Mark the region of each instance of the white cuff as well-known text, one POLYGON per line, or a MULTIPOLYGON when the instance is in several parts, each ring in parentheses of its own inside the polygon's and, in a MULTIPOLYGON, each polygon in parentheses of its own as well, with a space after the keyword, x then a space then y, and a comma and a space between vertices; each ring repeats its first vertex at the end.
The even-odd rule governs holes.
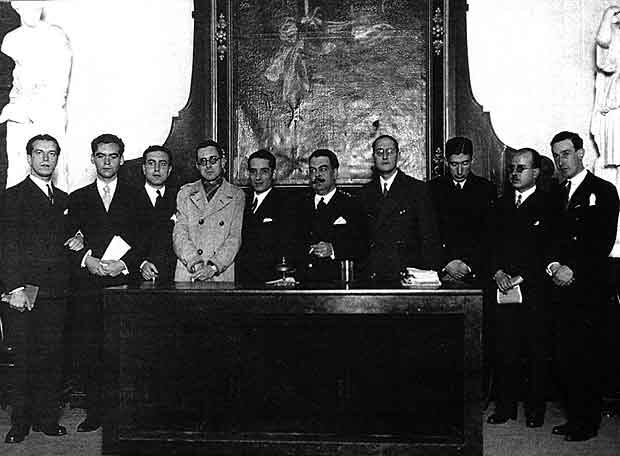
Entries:
POLYGON ((92 255, 92 249, 89 249, 84 255, 81 261, 80 266, 81 268, 85 268, 86 266, 86 258, 92 255))
POLYGON ((118 260, 123 264, 124 268, 122 271, 123 276, 124 275, 128 275, 129 273, 126 263, 122 260, 118 260))

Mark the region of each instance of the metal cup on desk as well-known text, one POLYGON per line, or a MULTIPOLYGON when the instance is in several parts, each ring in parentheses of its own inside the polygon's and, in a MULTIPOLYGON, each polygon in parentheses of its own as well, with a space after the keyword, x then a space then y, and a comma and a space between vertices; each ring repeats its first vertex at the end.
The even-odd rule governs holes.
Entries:
POLYGON ((340 280, 346 283, 354 281, 354 264, 353 260, 340 260, 340 280))

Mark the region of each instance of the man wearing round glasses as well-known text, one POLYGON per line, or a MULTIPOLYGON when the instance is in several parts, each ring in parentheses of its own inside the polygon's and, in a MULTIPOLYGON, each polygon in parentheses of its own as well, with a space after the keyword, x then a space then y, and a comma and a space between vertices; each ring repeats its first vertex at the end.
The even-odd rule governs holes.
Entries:
POLYGON ((200 143, 196 148, 196 167, 201 176, 200 180, 187 184, 180 189, 177 198, 176 223, 173 232, 173 247, 178 259, 174 277, 175 281, 234 281, 234 261, 241 244, 241 235, 245 198, 242 190, 228 182, 224 177, 226 162, 223 149, 216 141, 208 140, 200 143))

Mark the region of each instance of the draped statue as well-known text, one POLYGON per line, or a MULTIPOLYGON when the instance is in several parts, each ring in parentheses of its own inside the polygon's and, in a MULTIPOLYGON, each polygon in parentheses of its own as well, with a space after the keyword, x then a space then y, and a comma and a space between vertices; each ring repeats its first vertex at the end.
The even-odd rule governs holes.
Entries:
MULTIPOLYGON (((25 146, 29 138, 37 134, 45 133, 50 134, 58 140, 62 149, 67 123, 66 104, 72 61, 72 53, 69 41, 62 28, 44 22, 44 1, 14 1, 10 3, 20 17, 21 26, 5 35, 0 50, 15 62, 12 88, 9 95, 9 101, 0 114, 0 123, 7 122, 7 154, 8 158, 7 187, 13 186, 23 180, 28 173, 25 146)), ((66 157, 61 153, 55 181, 59 187, 66 188, 66 157)))

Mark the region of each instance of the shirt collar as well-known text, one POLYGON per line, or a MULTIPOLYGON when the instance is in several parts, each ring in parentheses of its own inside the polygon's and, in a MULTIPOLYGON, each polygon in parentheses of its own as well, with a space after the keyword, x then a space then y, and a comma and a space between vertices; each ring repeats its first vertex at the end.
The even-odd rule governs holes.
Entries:
POLYGON ((166 188, 165 185, 159 189, 157 189, 153 187, 147 182, 146 181, 144 187, 151 202, 153 206, 155 206, 157 195, 157 191, 159 190, 162 197, 164 196, 166 188))
POLYGON ((522 192, 515 190, 515 202, 518 197, 518 195, 521 195, 521 204, 523 204, 527 198, 533 194, 536 190, 536 185, 535 185, 529 189, 522 192))
POLYGON ((466 184, 467 180, 468 179, 466 179, 462 181, 457 181, 453 179, 452 181, 455 187, 457 186, 463 189, 465 184, 466 184))
POLYGON ((314 198, 314 202, 315 208, 316 208, 321 198, 323 198, 324 203, 327 205, 330 201, 336 192, 337 188, 335 188, 327 194, 325 195, 321 195, 315 194, 314 198))
POLYGON ((34 184, 47 196, 48 196, 48 183, 51 187, 52 183, 51 180, 47 182, 40 178, 30 173, 29 177, 34 184))
POLYGON ((587 169, 584 169, 571 178, 567 179, 571 184, 569 192, 569 199, 570 199, 576 190, 583 181, 587 175, 587 169))
POLYGON ((388 192, 389 191, 398 173, 397 169, 388 179, 383 178, 383 176, 380 176, 380 190, 382 193, 385 185, 386 183, 387 185, 388 192))
POLYGON ((118 180, 118 178, 116 178, 110 182, 104 182, 104 181, 97 177, 96 182, 97 188, 100 195, 103 195, 105 186, 108 185, 112 196, 114 195, 117 186, 118 180))
POLYGON ((254 199, 258 200, 257 201, 256 208, 255 206, 254 213, 255 213, 260 205, 271 191, 272 187, 269 188, 269 189, 259 194, 259 193, 254 192, 253 200, 254 199))

